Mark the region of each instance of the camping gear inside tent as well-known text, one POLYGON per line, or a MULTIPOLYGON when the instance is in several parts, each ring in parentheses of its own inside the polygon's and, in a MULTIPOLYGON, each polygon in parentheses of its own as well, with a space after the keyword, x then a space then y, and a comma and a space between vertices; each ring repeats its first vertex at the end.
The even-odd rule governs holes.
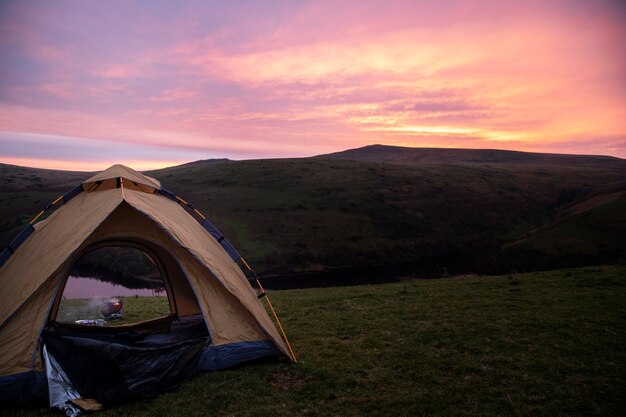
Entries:
POLYGON ((119 319, 123 317, 124 301, 116 298, 112 298, 101 303, 99 307, 99 312, 102 318, 106 320, 119 319))
POLYGON ((129 399, 152 395, 176 386, 196 372, 222 369, 251 360, 268 356, 284 356, 295 362, 295 357, 269 299, 265 297, 282 333, 282 338, 259 298, 267 296, 253 271, 223 235, 196 209, 161 186, 160 182, 121 165, 115 165, 82 183, 44 209, 11 243, 0 255, 0 360, 0 403, 28 402, 45 398, 71 415, 79 410, 110 406, 129 399), (171 312, 169 316, 134 324, 115 326, 92 326, 56 321, 65 284, 74 263, 85 254, 102 247, 125 245, 141 249, 155 260, 165 285, 171 312), (259 296, 237 262, 250 270, 260 290, 259 296), (44 220, 36 221, 48 208, 62 205, 44 220))

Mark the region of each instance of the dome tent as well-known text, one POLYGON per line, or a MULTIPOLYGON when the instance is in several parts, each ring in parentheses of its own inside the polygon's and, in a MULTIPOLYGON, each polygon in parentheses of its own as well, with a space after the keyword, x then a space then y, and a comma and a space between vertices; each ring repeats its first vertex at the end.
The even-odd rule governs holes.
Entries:
POLYGON ((0 402, 25 402, 44 397, 50 387, 50 403, 73 398, 53 399, 53 381, 62 380, 75 397, 94 398, 106 406, 132 397, 150 395, 176 385, 194 372, 221 369, 264 356, 283 355, 295 362, 294 354, 282 338, 237 262, 247 265, 234 248, 208 220, 193 208, 198 221, 180 204, 188 204, 162 187, 159 181, 120 165, 115 165, 87 180, 49 205, 64 204, 45 219, 27 226, 0 255, 0 373, 0 402), (56 318, 64 286, 73 265, 81 256, 96 248, 109 245, 132 245, 149 253, 157 260, 168 295, 171 312, 169 317, 133 325, 101 328, 57 323, 56 318), (110 387, 121 384, 121 393, 110 387), (51 371, 57 372, 57 378, 51 377, 51 371), (106 389, 93 381, 100 380, 106 389), (69 351, 74 356, 65 359, 69 351))

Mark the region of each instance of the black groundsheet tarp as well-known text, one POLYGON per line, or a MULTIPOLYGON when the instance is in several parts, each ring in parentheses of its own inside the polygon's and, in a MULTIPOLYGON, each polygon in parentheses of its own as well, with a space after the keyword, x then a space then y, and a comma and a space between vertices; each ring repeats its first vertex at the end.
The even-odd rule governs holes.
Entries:
POLYGON ((70 330, 54 326, 47 327, 43 333, 43 340, 49 352, 62 367, 74 387, 83 398, 92 398, 97 400, 107 408, 136 397, 149 397, 177 386, 194 374, 202 351, 207 342, 208 334, 202 317, 175 321, 167 331, 149 334, 144 334, 131 330, 111 331, 107 329, 106 333, 98 333, 91 329, 87 331, 70 330))

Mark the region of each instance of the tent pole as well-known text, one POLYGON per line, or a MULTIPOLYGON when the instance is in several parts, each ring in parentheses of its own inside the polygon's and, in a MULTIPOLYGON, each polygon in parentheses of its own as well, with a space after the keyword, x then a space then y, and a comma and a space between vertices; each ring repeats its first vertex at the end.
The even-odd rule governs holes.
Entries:
POLYGON ((124 198, 125 200, 125 196, 123 183, 123 179, 122 177, 118 178, 120 179, 120 186, 123 200, 124 198))
POLYGON ((266 299, 268 304, 279 327, 283 337, 286 343, 290 353, 295 363, 297 363, 297 359, 293 351, 289 341, 281 323, 266 292, 260 282, 258 278, 256 278, 256 282, 260 289, 265 295, 264 299, 266 299))
POLYGON ((62 195, 59 197, 50 204, 49 206, 42 210, 32 219, 30 223, 31 225, 35 223, 35 221, 45 213, 49 208, 53 206, 57 203, 62 199, 63 199, 63 195, 62 195))
POLYGON ((181 203, 186 205, 191 210, 201 218, 203 219, 201 220, 206 220, 206 217, 197 209, 190 203, 177 196, 174 197, 181 203))
POLYGON ((278 325, 280 330, 289 350, 293 360, 297 364, 297 359, 294 353, 287 336, 279 319, 275 311, 268 295, 264 288, 260 282, 258 276, 252 269, 248 264, 242 256, 241 261, 246 267, 254 276, 257 284, 262 293, 266 296, 263 297, 267 300, 268 306, 269 306, 278 325))

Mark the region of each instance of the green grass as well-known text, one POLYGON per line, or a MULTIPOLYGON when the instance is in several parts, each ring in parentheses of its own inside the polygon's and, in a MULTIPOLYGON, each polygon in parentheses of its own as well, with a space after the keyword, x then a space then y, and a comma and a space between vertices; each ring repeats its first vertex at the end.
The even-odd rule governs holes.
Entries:
MULTIPOLYGON (((119 325, 135 323, 169 315, 170 311, 169 303, 167 297, 161 296, 156 296, 152 297, 117 297, 124 301, 124 315, 122 319, 108 321, 106 325, 119 325)), ((99 299, 65 299, 61 301, 57 316, 57 321, 72 323, 76 320, 83 319, 100 319, 99 306, 101 302, 109 299, 110 297, 99 299)))
MULTIPOLYGON (((352 287, 279 291, 270 294, 300 360, 296 365, 280 362, 264 362, 197 376, 175 391, 103 412, 99 416, 377 416, 491 416, 514 415, 551 416, 620 416, 625 414, 626 368, 626 266, 572 269, 496 277, 465 277, 428 281, 409 281, 393 284, 352 287)), ((61 413, 38 407, 5 410, 0 415, 57 415, 61 413)))

